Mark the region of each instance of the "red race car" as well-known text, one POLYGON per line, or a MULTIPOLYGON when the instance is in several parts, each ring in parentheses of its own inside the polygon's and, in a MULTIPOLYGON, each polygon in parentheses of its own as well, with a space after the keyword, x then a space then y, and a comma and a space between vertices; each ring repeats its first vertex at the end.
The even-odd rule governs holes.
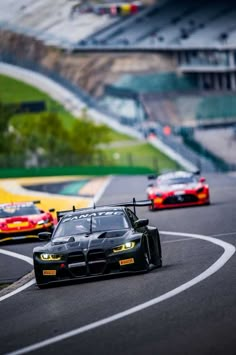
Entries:
POLYGON ((19 202, 3 204, 0 204, 0 242, 11 240, 30 238, 38 238, 38 233, 43 231, 47 231, 52 232, 54 225, 54 219, 51 213, 55 209, 50 209, 48 213, 38 208, 35 204, 40 203, 40 201, 35 201, 33 202, 19 202))
POLYGON ((197 176, 197 174, 183 171, 177 171, 175 172, 167 173, 160 175, 156 177, 152 176, 150 178, 154 179, 154 183, 150 184, 147 189, 147 198, 153 201, 153 206, 150 206, 150 210, 156 210, 160 209, 182 207, 187 206, 202 205, 206 205, 210 204, 210 200, 209 187, 207 183, 205 178, 197 176))

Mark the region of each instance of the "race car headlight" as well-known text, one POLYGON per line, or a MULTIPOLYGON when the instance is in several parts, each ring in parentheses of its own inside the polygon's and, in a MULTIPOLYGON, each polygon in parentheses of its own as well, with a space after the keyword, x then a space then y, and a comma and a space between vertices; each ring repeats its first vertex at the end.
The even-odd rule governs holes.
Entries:
POLYGON ((44 261, 59 261, 63 258, 62 257, 61 255, 53 254, 42 253, 41 255, 40 253, 40 259, 44 261))
POLYGON ((202 193, 204 191, 204 187, 200 187, 202 188, 197 189, 197 193, 202 193))
POLYGON ((43 220, 43 219, 39 221, 38 220, 37 225, 43 225, 49 222, 49 219, 43 220))
POLYGON ((124 251, 134 248, 135 244, 135 242, 128 242, 126 243, 121 245, 115 248, 113 248, 113 252, 115 253, 124 251))

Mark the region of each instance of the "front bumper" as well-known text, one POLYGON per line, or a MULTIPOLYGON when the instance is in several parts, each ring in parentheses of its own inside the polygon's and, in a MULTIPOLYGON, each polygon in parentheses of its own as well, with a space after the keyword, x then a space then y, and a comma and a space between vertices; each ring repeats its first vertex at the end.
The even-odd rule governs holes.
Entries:
POLYGON ((175 208, 180 207, 197 206, 209 204, 210 200, 209 199, 209 194, 205 193, 205 194, 198 195, 194 193, 187 193, 189 194, 177 195, 169 195, 162 198, 155 198, 153 199, 153 203, 154 209, 160 209, 175 208))
POLYGON ((117 274, 127 272, 134 272, 146 270, 146 260, 141 247, 136 247, 134 250, 126 251, 119 253, 110 253, 101 249, 97 250, 91 250, 86 254, 82 251, 75 252, 64 256, 64 259, 59 261, 42 261, 38 254, 34 254, 34 267, 37 284, 41 285, 54 282, 69 280, 84 278, 98 277, 99 276, 117 274))
POLYGON ((46 231, 52 232, 54 225, 52 224, 48 224, 42 227, 28 230, 12 231, 1 231, 0 234, 0 243, 25 239, 35 239, 39 240, 38 235, 38 233, 46 231))

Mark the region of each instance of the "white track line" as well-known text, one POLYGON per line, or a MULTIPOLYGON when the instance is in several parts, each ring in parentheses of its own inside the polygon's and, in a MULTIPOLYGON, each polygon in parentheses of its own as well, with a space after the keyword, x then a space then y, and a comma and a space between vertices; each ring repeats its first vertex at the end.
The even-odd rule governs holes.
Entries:
MULTIPOLYGON (((24 261, 30 264, 31 265, 33 265, 33 259, 24 255, 9 251, 8 250, 0 249, 0 254, 2 254, 16 258, 24 261)), ((22 291, 29 287, 35 283, 35 279, 33 279, 11 292, 5 295, 0 297, 0 302, 22 291)))
POLYGON ((173 243, 177 242, 186 241, 191 241, 194 239, 184 238, 180 238, 182 239, 178 239, 172 240, 162 241, 161 244, 173 243))
POLYGON ((109 176, 108 178, 102 187, 99 191, 94 197, 92 201, 89 206, 90 207, 91 207, 98 202, 106 189, 111 182, 113 178, 113 176, 109 176))
POLYGON ((224 233, 212 235, 210 236, 214 237, 220 237, 236 235, 236 232, 232 232, 228 233, 224 233))
POLYGON ((202 273, 189 281, 170 291, 162 295, 152 299, 146 302, 121 312, 100 320, 86 325, 65 333, 45 340, 9 353, 7 355, 16 355, 25 354, 37 350, 41 349, 45 347, 67 339, 72 337, 118 320, 140 311, 157 304, 168 299, 177 295, 193 286, 207 278, 212 275, 224 266, 227 261, 232 257, 235 252, 235 247, 232 245, 223 241, 210 237, 199 235, 183 233, 165 232, 160 233, 167 235, 180 236, 200 239, 212 243, 221 247, 225 250, 224 251, 220 258, 206 270, 202 273))

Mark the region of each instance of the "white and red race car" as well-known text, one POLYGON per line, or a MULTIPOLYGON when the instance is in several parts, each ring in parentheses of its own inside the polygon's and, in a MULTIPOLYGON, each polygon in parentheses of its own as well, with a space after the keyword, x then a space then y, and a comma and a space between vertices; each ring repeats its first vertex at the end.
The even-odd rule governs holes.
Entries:
POLYGON ((200 177, 196 174, 188 172, 182 171, 177 171, 175 172, 165 173, 155 177, 153 176, 149 177, 149 179, 153 179, 153 183, 149 184, 149 185, 146 191, 148 199, 153 201, 153 205, 149 207, 151 211, 152 210, 181 207, 187 206, 202 205, 206 205, 210 204, 210 198, 209 187, 204 177, 200 177))

